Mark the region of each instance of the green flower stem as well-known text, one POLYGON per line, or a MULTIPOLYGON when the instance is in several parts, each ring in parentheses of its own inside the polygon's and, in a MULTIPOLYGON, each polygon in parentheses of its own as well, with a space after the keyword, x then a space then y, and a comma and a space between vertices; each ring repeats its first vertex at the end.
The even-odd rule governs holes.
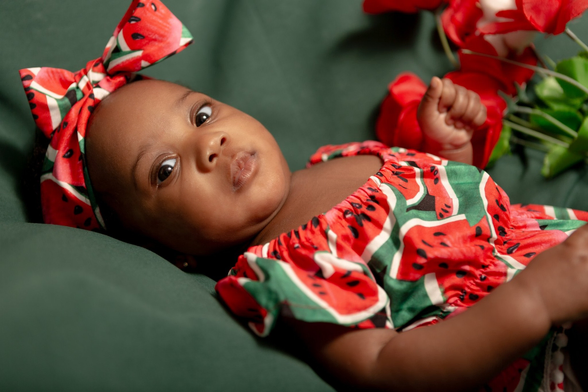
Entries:
POLYGON ((556 126, 564 132, 571 136, 572 138, 576 138, 578 136, 577 132, 572 129, 550 115, 540 110, 535 108, 531 108, 520 106, 515 106, 515 110, 516 112, 528 114, 540 116, 542 117, 556 126))
POLYGON ((453 53, 451 49, 442 25, 441 19, 441 15, 442 7, 441 7, 435 12, 435 16, 437 31, 445 53, 447 57, 452 64, 455 68, 459 68, 459 63, 453 53))
POLYGON ((515 130, 533 137, 540 139, 549 143, 556 144, 564 147, 569 148, 569 144, 564 142, 560 140, 549 136, 542 133, 523 126, 507 120, 503 120, 503 124, 508 126, 515 130))
POLYGON ((584 86, 575 80, 567 76, 557 72, 547 69, 518 62, 497 56, 495 56, 477 52, 474 52, 467 49, 462 49, 462 52, 466 54, 471 54, 494 59, 525 68, 533 70, 541 74, 546 74, 557 78, 565 81, 573 85, 588 95, 588 88, 584 86))
POLYGON ((588 52, 588 46, 573 33, 570 29, 566 27, 565 32, 568 36, 578 44, 583 50, 588 52))
POLYGON ((509 114, 508 117, 509 120, 518 124, 525 127, 535 130, 537 130, 532 123, 529 122, 523 119, 512 114, 509 114))
POLYGON ((514 144, 518 144, 523 146, 532 148, 537 150, 542 151, 547 153, 549 150, 549 148, 542 144, 532 142, 512 136, 509 141, 514 144))

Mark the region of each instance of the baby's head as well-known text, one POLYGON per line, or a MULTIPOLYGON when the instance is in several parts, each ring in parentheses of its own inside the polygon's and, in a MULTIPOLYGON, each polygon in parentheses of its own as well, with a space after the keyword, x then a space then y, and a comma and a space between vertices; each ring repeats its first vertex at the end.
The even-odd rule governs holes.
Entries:
POLYGON ((106 230, 134 233, 146 246, 162 245, 179 253, 191 255, 209 254, 250 241, 275 215, 285 200, 289 188, 290 170, 275 140, 262 124, 250 116, 232 107, 176 84, 155 80, 144 80, 128 84, 105 98, 94 111, 86 135, 86 161, 92 185, 102 211, 106 211, 106 230))

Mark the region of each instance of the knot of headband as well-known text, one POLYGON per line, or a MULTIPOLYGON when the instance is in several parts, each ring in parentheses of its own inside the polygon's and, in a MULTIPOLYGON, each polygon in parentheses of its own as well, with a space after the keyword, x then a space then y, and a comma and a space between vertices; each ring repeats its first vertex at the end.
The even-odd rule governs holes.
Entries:
POLYGON ((182 50, 192 42, 191 34, 176 17, 158 0, 134 0, 115 30, 100 58, 88 62, 85 68, 76 72, 46 67, 21 69, 20 75, 36 125, 50 141, 41 173, 41 199, 44 222, 93 230, 105 227, 92 189, 85 161, 85 137, 89 118, 96 105, 109 94, 133 80, 134 73, 182 50))

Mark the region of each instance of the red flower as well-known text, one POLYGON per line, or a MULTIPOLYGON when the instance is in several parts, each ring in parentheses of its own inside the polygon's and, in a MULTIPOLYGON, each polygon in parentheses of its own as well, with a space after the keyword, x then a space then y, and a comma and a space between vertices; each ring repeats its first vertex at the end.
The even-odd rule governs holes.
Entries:
POLYGON ((474 72, 470 72, 455 71, 444 75, 455 83, 475 92, 479 95, 482 103, 486 106, 487 112, 487 119, 483 126, 476 130, 472 138, 473 153, 473 164, 480 168, 485 167, 498 140, 502 129, 502 123, 503 115, 507 107, 506 102, 497 94, 501 87, 501 83, 488 75, 474 72))
MULTIPOLYGON (((416 149, 421 148, 423 136, 416 117, 418 106, 427 88, 425 84, 415 75, 411 73, 401 73, 389 86, 389 94, 382 103, 379 117, 376 126, 376 133, 379 140, 388 145, 416 149)), ((479 94, 482 102, 487 107, 487 119, 484 125, 474 133, 472 140, 474 151, 474 165, 480 168, 485 167, 502 129, 502 118, 507 105, 498 94, 498 90, 502 87, 501 83, 487 75, 473 72, 453 72, 444 76, 457 84, 465 87, 479 94)))
POLYGON ((376 134, 378 139, 389 146, 395 146, 416 149, 421 147, 423 136, 416 118, 416 113, 420 102, 427 88, 427 87, 416 75, 406 72, 401 74, 392 82, 388 85, 389 94, 382 103, 376 125, 376 134))
POLYGON ((477 0, 453 0, 444 12, 442 13, 441 18, 443 28, 448 37, 457 45, 462 47, 467 39, 476 32, 478 22, 483 15, 483 11, 479 6, 477 0))
POLYGON ((520 30, 536 30, 544 33, 548 33, 557 35, 564 31, 568 22, 573 19, 581 15, 588 7, 588 0, 516 0, 517 10, 507 10, 496 13, 496 16, 508 19, 510 21, 498 22, 485 26, 480 31, 486 34, 505 33, 520 30))
POLYGON ((421 10, 433 10, 439 7, 443 3, 447 0, 364 0, 363 7, 364 12, 371 14, 376 14, 393 11, 397 11, 407 13, 415 13, 421 10))
MULTIPOLYGON (((500 89, 510 95, 515 95, 517 92, 515 84, 523 85, 532 78, 534 71, 526 68, 504 62, 499 60, 472 54, 464 54, 461 49, 458 53, 461 65, 461 72, 468 73, 484 73, 498 81, 503 85, 500 89)), ((493 45, 485 39, 484 35, 470 37, 464 45, 464 49, 468 49, 474 52, 498 56, 497 52, 493 45)), ((536 65, 538 60, 533 50, 529 46, 518 55, 512 54, 506 58, 525 64, 532 65, 536 65)))

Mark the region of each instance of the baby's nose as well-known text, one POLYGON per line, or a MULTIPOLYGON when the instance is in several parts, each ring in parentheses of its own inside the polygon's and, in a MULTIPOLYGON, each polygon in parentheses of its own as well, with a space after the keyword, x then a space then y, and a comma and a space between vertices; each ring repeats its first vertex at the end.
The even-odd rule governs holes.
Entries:
POLYGON ((223 132, 213 132, 201 135, 200 136, 197 147, 198 151, 197 160, 198 169, 204 172, 208 172, 214 169, 217 163, 220 154, 228 141, 228 135, 223 132))

